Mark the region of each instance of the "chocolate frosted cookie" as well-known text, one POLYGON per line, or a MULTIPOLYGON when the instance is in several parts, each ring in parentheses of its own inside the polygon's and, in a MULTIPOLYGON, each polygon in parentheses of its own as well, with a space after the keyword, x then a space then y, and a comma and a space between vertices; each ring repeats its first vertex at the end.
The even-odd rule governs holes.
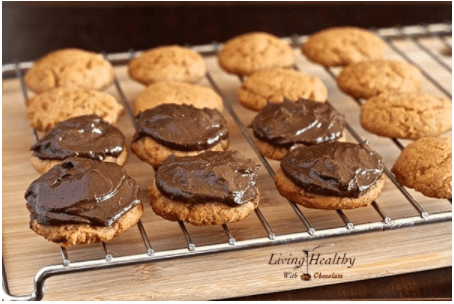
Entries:
POLYGON ((60 88, 50 90, 30 98, 27 100, 26 117, 32 126, 39 131, 47 132, 56 124, 62 121, 73 117, 92 114, 97 115, 104 120, 112 124, 116 123, 123 112, 123 106, 110 94, 93 90, 60 88))
POLYGON ((420 91, 420 84, 423 78, 422 74, 418 68, 406 62, 387 60, 375 60, 356 63, 350 65, 344 68, 340 73, 337 79, 338 87, 344 92, 356 98, 370 98, 385 92, 390 92, 394 91, 401 92, 416 92, 420 91))
POLYGON ((382 157, 363 144, 358 144, 339 142, 335 142, 309 146, 296 146, 285 156, 275 177, 276 186, 281 195, 296 203, 309 208, 324 209, 351 209, 368 205, 379 196, 385 185, 385 177, 383 173, 384 166, 382 157))
POLYGON ((403 151, 391 169, 399 183, 407 187, 412 188, 428 197, 443 198, 452 198, 452 138, 425 137, 417 140, 407 146, 403 151))
POLYGON ((30 148, 32 152, 32 164, 39 173, 45 173, 54 166, 61 163, 65 159, 71 157, 83 157, 103 161, 116 163, 121 166, 126 162, 128 152, 125 143, 125 138, 123 134, 119 129, 112 126, 95 115, 85 115, 71 118, 61 122, 56 125, 42 138, 30 148))
POLYGON ((278 37, 268 33, 260 32, 247 33, 233 38, 225 43, 218 55, 218 61, 221 66, 226 72, 245 76, 250 75, 259 70, 277 67, 290 67, 294 64, 295 60, 294 52, 290 46, 278 37))
POLYGON ((426 94, 416 93, 384 93, 371 98, 361 106, 361 124, 363 128, 375 134, 382 136, 415 140, 424 137, 440 135, 450 130, 452 126, 452 102, 443 98, 434 97, 426 94))
POLYGON ((143 206, 137 196, 139 188, 133 179, 127 176, 124 169, 116 164, 77 157, 65 159, 61 164, 54 167, 36 180, 32 182, 25 193, 26 205, 30 213, 30 228, 38 234, 43 236, 50 241, 54 242, 66 247, 78 244, 86 244, 98 242, 107 242, 136 224, 142 215, 143 211, 143 206))
POLYGON ((27 87, 37 93, 60 87, 103 90, 113 82, 114 76, 114 72, 111 64, 100 54, 77 49, 62 49, 50 53, 34 62, 32 68, 27 71, 24 80, 27 87))
POLYGON ((323 30, 311 35, 307 41, 302 46, 302 52, 312 61, 327 66, 345 66, 354 63, 363 61, 374 60, 383 58, 385 50, 385 45, 381 38, 370 31, 365 29, 354 27, 336 27, 323 30))
POLYGON ((130 62, 128 71, 130 76, 134 79, 146 85, 159 81, 174 81, 197 82, 205 76, 206 70, 206 64, 202 56, 191 49, 176 45, 164 46, 151 49, 142 54, 130 62))
POLYGON ((137 117, 138 129, 131 145, 131 150, 140 158, 154 167, 156 167, 171 154, 179 156, 185 156, 196 155, 207 150, 218 151, 223 151, 227 149, 229 145, 227 123, 221 113, 215 109, 198 109, 191 105, 163 104, 154 108, 139 113, 137 117))
POLYGON ((320 102, 325 102, 328 96, 328 92, 326 87, 321 80, 314 76, 293 70, 289 70, 278 68, 259 71, 253 74, 244 81, 238 91, 238 99, 241 104, 250 109, 256 111, 260 111, 268 102, 277 103, 283 102, 284 99, 295 101, 302 98, 309 99, 320 102))
POLYGON ((224 108, 222 99, 215 91, 208 87, 183 82, 169 81, 165 81, 161 82, 157 82, 150 85, 137 96, 134 102, 134 110, 135 114, 155 107, 162 104, 174 103, 175 104, 188 104, 201 109, 205 108, 216 109, 222 112, 224 108))
POLYGON ((256 177, 258 166, 250 160, 245 158, 237 151, 218 152, 208 151, 195 156, 187 157, 169 156, 158 168, 155 175, 155 180, 149 188, 149 195, 151 199, 151 206, 156 214, 168 220, 175 221, 183 221, 197 226, 216 225, 238 221, 249 215, 259 204, 259 192, 256 186, 256 177))
POLYGON ((310 100, 301 99, 295 102, 286 99, 283 103, 276 104, 270 103, 260 111, 251 124, 256 141, 257 148, 266 157, 277 160, 281 160, 293 145, 298 144, 311 145, 343 139, 343 131, 346 122, 344 116, 333 109, 326 103, 321 103, 310 100))

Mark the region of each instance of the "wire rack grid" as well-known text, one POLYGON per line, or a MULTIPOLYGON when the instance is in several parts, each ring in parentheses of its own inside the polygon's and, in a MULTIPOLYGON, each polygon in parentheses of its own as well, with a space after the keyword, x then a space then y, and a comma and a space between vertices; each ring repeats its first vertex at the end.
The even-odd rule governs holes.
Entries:
MULTIPOLYGON (((356 224, 341 210, 335 210, 336 215, 344 224, 340 227, 331 227, 317 230, 305 214, 306 210, 289 201, 290 207, 304 227, 303 231, 289 234, 277 234, 259 208, 255 209, 255 214, 263 229, 266 236, 244 240, 236 240, 228 224, 221 225, 225 235, 225 241, 221 243, 197 246, 183 221, 178 223, 186 244, 186 248, 160 251, 154 249, 141 220, 137 223, 137 229, 143 242, 143 253, 123 256, 114 256, 107 244, 101 243, 105 258, 72 262, 65 247, 59 247, 62 259, 60 263, 42 267, 36 274, 33 281, 33 292, 28 295, 19 296, 10 294, 4 260, 2 258, 3 300, 41 300, 45 293, 44 285, 46 280, 52 276, 131 265, 231 251, 241 250, 327 238, 377 231, 390 230, 453 220, 451 210, 433 213, 426 211, 410 193, 398 183, 389 169, 385 167, 385 174, 405 199, 417 211, 417 216, 390 217, 375 200, 371 205, 381 220, 372 222, 356 224)), ((399 40, 407 39, 436 62, 440 68, 452 74, 452 67, 432 50, 418 41, 422 37, 432 37, 440 41, 447 49, 451 49, 451 41, 445 37, 451 34, 451 22, 441 24, 421 25, 410 27, 373 30, 383 39, 391 50, 400 58, 419 67, 426 79, 448 98, 453 99, 450 90, 438 82, 426 68, 411 58, 394 43, 399 40)), ((270 176, 273 177, 275 171, 269 161, 260 154, 255 145, 253 139, 244 122, 232 104, 234 103, 210 72, 206 72, 206 79, 213 89, 223 98, 225 107, 246 141, 252 149, 270 176)), ((28 93, 23 81, 23 73, 32 66, 32 62, 16 63, 2 66, 3 78, 17 78, 20 82, 24 100, 28 99, 28 93)), ((130 51, 116 54, 105 54, 106 58, 115 65, 123 65, 141 52, 130 51)), ((115 79, 114 84, 118 95, 134 127, 135 119, 129 102, 119 80, 115 79)), ((204 56, 215 56, 220 47, 217 42, 211 44, 191 47, 204 56)), ((288 41, 296 50, 307 37, 296 35, 283 39, 288 41)), ((365 141, 360 135, 348 122, 346 128, 352 138, 358 142, 365 141)), ((335 80, 338 69, 325 67, 325 73, 335 80)), ((396 138, 389 141, 402 151, 406 144, 396 138)), ((363 105, 363 100, 351 98, 359 106, 363 105)), ((39 134, 32 129, 34 140, 38 140, 39 134)), ((297 63, 294 69, 302 69, 297 63)))

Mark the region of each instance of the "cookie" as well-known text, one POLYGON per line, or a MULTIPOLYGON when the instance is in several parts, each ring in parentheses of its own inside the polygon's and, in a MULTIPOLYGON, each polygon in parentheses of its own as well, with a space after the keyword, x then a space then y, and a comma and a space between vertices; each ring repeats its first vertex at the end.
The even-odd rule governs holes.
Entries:
POLYGON ((176 45, 164 46, 151 49, 142 54, 138 57, 133 59, 129 64, 128 70, 130 77, 143 84, 147 85, 159 81, 171 81, 198 82, 205 76, 207 67, 205 62, 202 56, 196 52, 188 48, 176 45))
POLYGON ((437 136, 451 130, 452 126, 452 103, 444 98, 440 98, 425 94, 415 93, 384 93, 368 99, 366 103, 361 106, 360 120, 362 127, 372 133, 382 136, 393 138, 411 139, 414 140, 424 137, 437 136))
POLYGON ((244 81, 238 91, 238 99, 241 104, 249 109, 256 111, 260 111, 268 102, 275 103, 283 102, 285 98, 294 101, 301 99, 310 99, 315 101, 324 102, 327 100, 328 94, 327 88, 321 80, 314 76, 293 70, 288 70, 279 68, 265 70, 259 71, 253 74, 244 81))
POLYGON ((275 176, 275 184, 280 194, 290 200, 305 207, 310 208, 329 210, 338 209, 351 209, 366 206, 379 197, 385 185, 385 177, 383 173, 384 166, 382 157, 363 144, 358 144, 339 142, 332 142, 309 146, 296 146, 290 150, 281 162, 280 167, 275 176))
POLYGON ((115 124, 123 112, 123 106, 110 94, 93 90, 61 88, 56 88, 27 99, 26 117, 32 126, 39 131, 48 132, 55 124, 72 117, 90 114, 94 114, 111 124, 115 124))
POLYGON ((250 160, 245 158, 237 151, 214 152, 208 151, 193 157, 179 157, 172 155, 161 164, 155 173, 155 180, 149 188, 149 194, 153 211, 158 215, 170 221, 183 221, 197 226, 218 225, 239 221, 251 213, 259 205, 259 192, 256 186, 256 174, 259 167, 250 160))
POLYGON ((113 163, 108 163, 81 157, 67 158, 59 165, 54 166, 53 168, 31 183, 25 194, 26 206, 30 213, 30 228, 43 237, 62 246, 67 247, 78 244, 88 244, 98 242, 107 242, 135 225, 143 214, 143 206, 138 197, 139 188, 133 179, 128 176, 123 168, 113 163))
POLYGON ((284 102, 278 104, 272 103, 268 103, 258 114, 253 120, 251 125, 255 139, 257 148, 265 157, 276 160, 281 160, 294 144, 312 145, 344 139, 345 116, 337 112, 326 103, 320 103, 305 99, 301 99, 293 102, 285 98, 284 102))
POLYGON ((311 35, 307 41, 302 46, 302 53, 311 61, 327 66, 345 66, 357 62, 382 59, 385 52, 385 45, 381 38, 371 31, 365 29, 354 27, 336 27, 323 30, 311 35))
POLYGON ((292 48, 285 42, 279 38, 271 34, 263 32, 251 32, 233 38, 227 41, 223 46, 218 55, 218 61, 220 65, 226 72, 239 75, 246 76, 250 75, 257 71, 277 67, 281 67, 285 68, 293 66, 295 62, 295 57, 292 48))
POLYGON ((337 79, 337 85, 342 91, 356 98, 363 98, 367 99, 385 92, 397 91, 400 92, 416 92, 420 91, 420 86, 423 76, 418 68, 406 62, 387 60, 377 60, 355 63, 344 68, 340 73, 337 79))
POLYGON ((131 145, 131 149, 138 157, 156 168, 164 160, 171 154, 179 156, 187 156, 196 155, 208 150, 215 151, 223 151, 227 149, 229 145, 227 122, 218 110, 205 108, 199 109, 191 105, 163 104, 156 107, 139 113, 136 120, 138 128, 135 134, 131 145))
POLYGON ((134 113, 137 114, 141 111, 144 111, 155 107, 162 104, 172 103, 177 104, 188 104, 201 109, 205 108, 216 109, 222 112, 224 108, 222 99, 215 91, 208 87, 182 82, 157 82, 150 85, 138 95, 134 101, 134 113))
POLYGON ((46 172, 56 165, 61 163, 65 159, 71 157, 84 157, 107 162, 113 162, 121 166, 126 163, 128 152, 125 143, 125 137, 119 129, 112 126, 95 115, 84 115, 71 118, 55 125, 49 132, 30 148, 32 152, 32 165, 38 172, 42 174, 46 172))
POLYGON ((34 62, 33 66, 26 72, 24 80, 27 87, 36 93, 40 93, 51 89, 63 87, 70 88, 78 88, 99 90, 103 90, 113 83, 114 73, 112 66, 109 61, 105 60, 102 55, 78 49, 62 49, 50 53, 34 62))
POLYGON ((452 138, 425 137, 417 140, 408 145, 401 153, 391 170, 400 184, 407 187, 412 188, 428 197, 443 198, 452 198, 452 138))

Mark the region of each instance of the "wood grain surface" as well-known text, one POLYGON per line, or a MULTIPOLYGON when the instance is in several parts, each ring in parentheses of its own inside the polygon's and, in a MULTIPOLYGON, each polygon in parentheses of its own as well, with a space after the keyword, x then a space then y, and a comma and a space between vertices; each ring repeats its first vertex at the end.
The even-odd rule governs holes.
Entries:
MULTIPOLYGON (((46 282, 45 300, 195 300, 218 299, 335 284, 450 266, 452 258, 451 221, 386 231, 380 231, 251 249, 162 261, 130 266, 51 277, 46 282), (308 270, 313 279, 308 282, 300 279, 306 268, 294 265, 272 263, 281 257, 304 258, 304 250, 316 255, 308 270), (348 263, 332 262, 339 257, 356 259, 350 268, 348 263), (342 275, 335 278, 315 278, 316 273, 342 275)), ((29 217, 23 196, 28 185, 39 176, 31 167, 29 147, 34 143, 30 127, 24 117, 25 105, 18 79, 4 79, 2 90, 2 143, 3 147, 2 172, 3 256, 11 295, 25 295, 33 292, 33 277, 42 267, 62 263, 59 247, 35 234, 27 227, 29 217)), ((125 167, 129 175, 135 179, 141 188, 140 197, 146 206, 142 222, 155 252, 186 248, 187 244, 177 223, 166 221, 155 215, 149 206, 146 190, 153 179, 153 169, 131 154, 125 167)), ((359 125, 359 105, 337 89, 335 81, 323 67, 309 63, 296 47, 298 69, 317 76, 328 86, 330 103, 347 117, 348 123, 382 155, 387 166, 391 167, 401 151, 390 140, 365 132, 359 125)), ((262 164, 259 171, 258 184, 261 194, 260 210, 278 237, 307 231, 286 200, 277 193, 272 179, 262 164)), ((206 58, 210 74, 222 90, 245 126, 249 125, 255 114, 241 106, 236 99, 236 93, 241 83, 239 79, 222 71, 214 55, 206 58)), ((452 75, 408 39, 395 41, 395 45, 413 59, 442 86, 451 92, 452 75)), ((420 216, 388 178, 386 187, 377 202, 391 219, 420 216)), ((138 229, 134 227, 108 244, 113 258, 144 253, 145 247, 138 229)), ((242 221, 228 225, 236 241, 243 241, 266 237, 266 233, 254 213, 242 221)), ((196 248, 229 241, 220 226, 198 227, 186 225, 196 248)), ((306 209, 300 208, 316 231, 346 226, 336 212, 306 209)), ((240 131, 229 113, 224 111, 230 129, 231 149, 238 150, 258 163, 259 159, 240 131)), ((103 259, 105 254, 100 244, 69 247, 68 254, 71 262, 103 259)), ((451 211, 453 207, 449 201, 429 198, 407 188, 410 193, 429 214, 451 211)), ((129 103, 145 88, 128 77, 126 64, 114 68, 129 103)), ((383 221, 372 206, 344 212, 354 225, 383 221)), ((437 38, 421 38, 419 42, 431 49, 443 61, 451 65, 451 57, 443 55, 444 46, 437 38)), ((125 134, 129 145, 134 132, 130 118, 125 114, 117 125, 125 134)), ((442 92, 427 79, 423 85, 423 92, 443 96, 442 92)), ((388 48, 385 58, 402 60, 399 54, 388 48)), ((120 100, 119 92, 112 86, 107 91, 120 100)), ((275 170, 280 163, 270 160, 271 165, 275 170)), ((205 79, 199 84, 209 86, 209 80, 205 79)), ((355 142, 353 137, 347 133, 347 141, 355 142)), ((332 69, 336 76, 340 69, 332 69)), ((405 146, 410 141, 401 141, 405 146)), ((450 132, 442 136, 451 136, 450 132)))

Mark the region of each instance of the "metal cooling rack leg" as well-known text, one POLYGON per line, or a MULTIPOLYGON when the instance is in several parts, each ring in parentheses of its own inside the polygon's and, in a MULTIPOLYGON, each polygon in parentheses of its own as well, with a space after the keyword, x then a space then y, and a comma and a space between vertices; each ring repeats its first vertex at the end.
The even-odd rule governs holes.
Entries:
POLYGON ((231 233, 230 230, 226 224, 222 224, 222 226, 224 230, 224 231, 229 239, 229 241, 228 241, 230 245, 235 245, 235 239, 231 233))
POLYGON ((62 257, 62 262, 65 267, 69 266, 70 264, 70 260, 68 256, 66 248, 61 246, 60 249, 62 257))
POLYGON ((142 237, 144 243, 147 250, 147 254, 149 255, 153 255, 154 253, 153 249, 152 249, 150 241, 147 235, 142 222, 140 219, 137 224, 137 226, 142 237))
POLYGON ((187 242, 188 249, 189 251, 193 251, 197 248, 196 247, 191 238, 186 228, 184 223, 182 221, 178 221, 178 223, 185 237, 186 242, 187 242))

